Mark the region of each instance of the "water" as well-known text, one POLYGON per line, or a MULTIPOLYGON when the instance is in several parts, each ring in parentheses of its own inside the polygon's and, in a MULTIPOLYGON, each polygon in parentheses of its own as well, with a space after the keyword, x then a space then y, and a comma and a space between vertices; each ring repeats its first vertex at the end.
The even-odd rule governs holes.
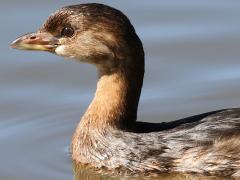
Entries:
MULTIPOLYGON (((0 38, 0 142, 1 151, 0 156, 0 179, 9 180, 17 179, 22 180, 28 179, 63 180, 74 178, 72 163, 68 153, 68 149, 72 135, 77 124, 92 98, 95 89, 96 77, 95 69, 91 65, 81 64, 46 53, 17 51, 9 49, 8 45, 16 37, 28 32, 35 31, 54 10, 65 5, 79 3, 79 1, 41 1, 37 2, 29 1, 9 1, 0 3, 0 21, 1 25, 0 38)), ((240 25, 239 21, 240 13, 240 2, 236 1, 212 0, 192 1, 188 0, 132 1, 112 1, 97 1, 116 7, 129 16, 144 44, 146 55, 146 73, 139 111, 139 120, 153 122, 169 121, 200 113, 228 107, 239 107, 240 71, 240 25)), ((119 179, 112 177, 95 174, 86 170, 81 170, 75 174, 75 178, 84 179, 119 179)))

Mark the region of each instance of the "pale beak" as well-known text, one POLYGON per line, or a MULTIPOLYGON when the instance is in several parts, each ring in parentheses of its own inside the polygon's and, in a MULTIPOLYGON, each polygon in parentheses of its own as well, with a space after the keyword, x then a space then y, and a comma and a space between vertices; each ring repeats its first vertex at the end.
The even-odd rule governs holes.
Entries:
POLYGON ((14 40, 10 46, 12 48, 22 50, 28 50, 43 51, 54 52, 55 50, 59 45, 59 39, 48 33, 36 32, 38 33, 30 33, 25 35, 18 38, 15 41, 14 40))

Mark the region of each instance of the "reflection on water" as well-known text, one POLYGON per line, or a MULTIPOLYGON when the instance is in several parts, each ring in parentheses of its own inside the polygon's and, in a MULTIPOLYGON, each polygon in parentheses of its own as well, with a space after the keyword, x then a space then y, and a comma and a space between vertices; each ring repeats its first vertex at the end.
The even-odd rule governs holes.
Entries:
POLYGON ((161 176, 153 175, 152 176, 134 175, 134 176, 114 174, 109 175, 109 172, 105 172, 103 171, 99 172, 96 170, 91 169, 77 164, 73 162, 74 178, 74 180, 120 180, 227 180, 235 180, 233 179, 228 177, 228 178, 215 177, 198 175, 186 174, 162 174, 161 176))
MULTIPOLYGON (((93 96, 96 82, 96 73, 94 68, 89 65, 81 64, 71 61, 65 61, 61 58, 50 54, 38 52, 27 52, 15 51, 8 48, 9 43, 16 37, 27 32, 35 31, 39 27, 52 11, 64 5, 80 3, 77 1, 29 1, 25 0, 17 1, 1 1, 0 11, 1 37, 0 50, 0 145, 1 149, 0 158, 0 179, 9 180, 15 179, 22 180, 28 179, 51 180, 55 179, 59 180, 74 179, 72 163, 68 153, 68 148, 71 141, 71 137, 80 118, 93 96)), ((113 1, 96 1, 105 3, 120 9, 129 16, 143 42, 146 53, 146 73, 143 91, 139 108, 139 120, 153 122, 169 121, 213 110, 239 106, 240 72, 239 52, 240 42, 240 2, 236 1, 212 0, 193 1, 189 0, 156 1, 152 0, 145 1, 133 0, 113 1)), ((101 174, 82 168, 75 168, 75 179, 127 179, 127 177, 114 177, 101 174)), ((161 176, 162 179, 205 179, 205 177, 171 175, 169 176, 161 176)))

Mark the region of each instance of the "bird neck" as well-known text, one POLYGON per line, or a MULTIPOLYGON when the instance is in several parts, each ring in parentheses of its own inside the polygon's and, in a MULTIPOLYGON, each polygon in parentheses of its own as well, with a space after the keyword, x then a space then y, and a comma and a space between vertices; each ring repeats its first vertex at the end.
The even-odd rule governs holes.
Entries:
MULTIPOLYGON (((117 58, 121 57, 121 59, 113 59, 104 65, 107 66, 97 65, 99 76, 95 96, 77 127, 72 140, 72 155, 73 159, 78 159, 79 157, 86 162, 92 161, 88 159, 89 152, 96 143, 104 136, 113 129, 122 130, 134 131, 136 119, 137 119, 137 109, 143 81, 144 73, 144 53, 141 41, 136 34, 129 39, 129 44, 125 46, 121 45, 130 53, 125 53, 121 51, 124 56, 120 56, 119 53, 114 53, 115 57, 117 58), (117 63, 114 66, 113 62, 117 63)), ((107 60, 103 60, 98 62, 103 62, 107 60)))
POLYGON ((120 60, 127 63, 119 65, 110 72, 105 70, 105 68, 99 68, 99 79, 97 85, 97 89, 95 93, 95 96, 81 120, 80 125, 81 129, 89 128, 98 129, 106 129, 109 127, 126 130, 128 129, 132 129, 137 118, 137 112, 138 104, 142 86, 144 73, 144 57, 141 58, 134 61, 132 59, 120 60), (132 62, 138 62, 136 64, 132 62))

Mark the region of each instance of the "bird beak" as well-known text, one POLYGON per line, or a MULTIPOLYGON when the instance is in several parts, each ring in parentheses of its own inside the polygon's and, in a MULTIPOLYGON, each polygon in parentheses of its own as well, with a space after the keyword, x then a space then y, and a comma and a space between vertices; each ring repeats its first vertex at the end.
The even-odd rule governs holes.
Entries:
POLYGON ((15 49, 24 50, 29 50, 42 51, 55 52, 55 50, 59 45, 59 39, 48 33, 36 32, 38 33, 30 33, 20 37, 11 43, 10 47, 15 49))

